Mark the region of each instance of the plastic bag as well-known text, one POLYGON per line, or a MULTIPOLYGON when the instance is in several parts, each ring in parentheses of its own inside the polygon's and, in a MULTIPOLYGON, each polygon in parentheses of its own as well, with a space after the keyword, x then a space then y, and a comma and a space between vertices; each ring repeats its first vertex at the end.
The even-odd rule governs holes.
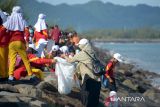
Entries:
POLYGON ((74 81, 73 77, 75 69, 75 68, 74 64, 70 63, 69 63, 64 59, 59 57, 55 57, 55 58, 57 61, 55 69, 55 72, 58 78, 58 92, 61 94, 68 94, 70 93, 72 88, 74 84, 74 81))

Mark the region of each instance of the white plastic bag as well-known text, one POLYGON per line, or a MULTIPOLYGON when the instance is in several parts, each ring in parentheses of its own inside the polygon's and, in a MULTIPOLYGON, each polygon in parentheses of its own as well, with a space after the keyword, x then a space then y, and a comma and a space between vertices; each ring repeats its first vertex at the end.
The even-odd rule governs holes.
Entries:
POLYGON ((55 72, 58 78, 58 92, 61 94, 68 94, 70 93, 72 88, 74 84, 74 80, 73 77, 75 69, 75 68, 74 64, 69 63, 64 59, 59 57, 55 57, 55 58, 57 61, 56 65, 55 72))

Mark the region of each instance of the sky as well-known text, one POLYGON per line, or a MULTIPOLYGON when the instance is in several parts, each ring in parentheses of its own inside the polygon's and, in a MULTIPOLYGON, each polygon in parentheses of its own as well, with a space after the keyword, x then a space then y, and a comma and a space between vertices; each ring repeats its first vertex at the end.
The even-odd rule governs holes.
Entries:
MULTIPOLYGON (((99 0, 101 1, 105 2, 103 3, 110 2, 115 4, 126 5, 124 6, 129 5, 133 5, 142 4, 146 4, 152 6, 159 6, 160 8, 160 0, 99 0)), ((56 5, 63 3, 66 3, 71 5, 74 4, 81 4, 85 3, 89 1, 92 1, 90 0, 37 0, 40 1, 46 2, 51 4, 56 5)))

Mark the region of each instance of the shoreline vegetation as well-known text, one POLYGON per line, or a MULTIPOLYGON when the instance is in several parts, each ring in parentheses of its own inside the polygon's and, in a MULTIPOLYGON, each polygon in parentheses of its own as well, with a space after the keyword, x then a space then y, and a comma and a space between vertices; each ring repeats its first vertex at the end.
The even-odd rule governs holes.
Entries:
POLYGON ((115 42, 130 43, 128 42, 134 43, 138 42, 143 43, 152 43, 152 42, 156 43, 160 43, 160 30, 157 28, 147 27, 143 27, 141 28, 134 28, 128 29, 130 28, 122 29, 96 29, 88 31, 82 33, 83 37, 87 38, 93 41, 102 42, 115 42))

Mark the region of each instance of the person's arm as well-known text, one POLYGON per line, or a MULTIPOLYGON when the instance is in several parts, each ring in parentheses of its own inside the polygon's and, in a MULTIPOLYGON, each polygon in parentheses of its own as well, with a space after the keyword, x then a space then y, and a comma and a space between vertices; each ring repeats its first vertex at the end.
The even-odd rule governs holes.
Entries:
POLYGON ((76 54, 74 57, 70 58, 68 56, 64 56, 64 57, 67 61, 68 62, 72 63, 73 62, 77 62, 80 58, 81 60, 81 55, 80 54, 76 54))
POLYGON ((34 42, 36 42, 36 38, 37 32, 35 30, 34 33, 32 40, 34 42))
POLYGON ((27 27, 26 26, 25 31, 26 42, 29 43, 29 36, 30 38, 29 28, 27 27))
POLYGON ((48 39, 48 34, 47 30, 43 30, 42 32, 44 36, 45 34, 46 39, 48 39))

